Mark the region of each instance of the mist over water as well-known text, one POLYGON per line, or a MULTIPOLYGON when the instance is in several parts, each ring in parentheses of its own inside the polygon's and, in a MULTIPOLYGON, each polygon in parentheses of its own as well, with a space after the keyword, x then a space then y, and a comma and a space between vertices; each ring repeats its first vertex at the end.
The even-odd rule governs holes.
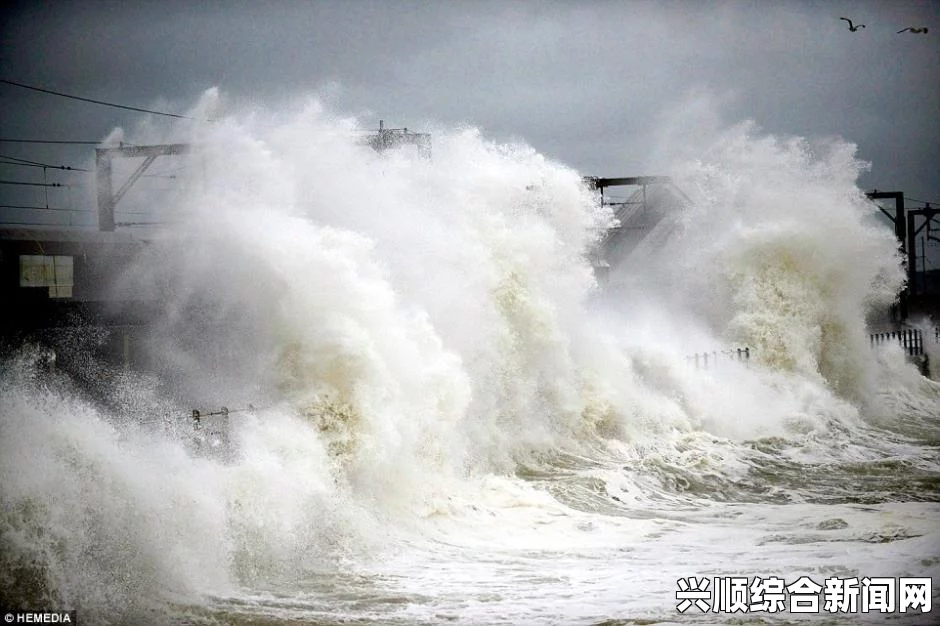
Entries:
POLYGON ((474 129, 434 129, 432 159, 406 149, 378 154, 361 142, 363 128, 312 101, 291 110, 223 114, 216 92, 208 92, 195 112, 219 121, 160 133, 143 126, 127 141, 193 143, 174 202, 152 206, 154 217, 173 217, 115 288, 149 290, 167 312, 144 339, 149 374, 89 363, 84 386, 55 369, 50 351, 29 346, 2 362, 0 433, 0 589, 7 605, 76 607, 100 623, 238 623, 257 617, 280 621, 407 623, 597 623, 603 620, 675 619, 676 578, 694 575, 780 575, 936 576, 940 559, 937 540, 940 390, 892 347, 871 349, 865 317, 892 302, 903 282, 895 241, 855 183, 862 168, 851 143, 770 137, 750 123, 724 130, 697 158, 676 163, 670 173, 689 200, 600 286, 591 268, 589 252, 613 220, 573 170, 523 145, 496 144, 474 129), (185 418, 164 429, 164 413, 251 404, 257 409, 231 414, 231 459, 196 453, 185 418), (688 354, 749 346, 751 360, 695 369, 688 354))

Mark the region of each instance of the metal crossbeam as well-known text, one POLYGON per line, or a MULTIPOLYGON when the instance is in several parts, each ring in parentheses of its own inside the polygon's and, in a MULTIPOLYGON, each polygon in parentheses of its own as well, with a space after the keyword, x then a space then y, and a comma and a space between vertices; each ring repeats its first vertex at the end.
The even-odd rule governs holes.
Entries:
POLYGON ((113 148, 102 148, 96 149, 97 186, 99 221, 99 231, 114 231, 116 226, 114 216, 115 208, 118 203, 155 160, 159 156, 179 155, 187 153, 191 150, 190 144, 161 144, 141 146, 124 146, 113 148), (144 157, 144 161, 115 194, 112 189, 112 161, 116 158, 135 158, 144 157))

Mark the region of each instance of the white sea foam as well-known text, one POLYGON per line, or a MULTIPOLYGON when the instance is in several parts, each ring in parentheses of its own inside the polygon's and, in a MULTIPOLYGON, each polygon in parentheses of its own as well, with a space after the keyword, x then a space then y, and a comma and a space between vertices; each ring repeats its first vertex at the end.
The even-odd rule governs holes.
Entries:
MULTIPOLYGON (((869 306, 889 304, 902 280, 891 232, 877 225, 855 181, 860 168, 850 144, 778 139, 745 124, 722 133, 696 161, 675 166, 675 180, 691 199, 660 246, 650 246, 644 265, 615 269, 613 280, 629 287, 600 292, 587 253, 610 218, 574 172, 524 145, 496 145, 473 130, 435 129, 432 160, 408 151, 379 154, 355 141, 362 129, 311 101, 280 114, 222 112, 218 93, 210 92, 198 107, 219 122, 158 135, 142 127, 134 141, 192 141, 196 147, 172 210, 183 222, 165 230, 125 281, 157 290, 168 311, 149 341, 150 355, 173 392, 124 374, 122 403, 94 402, 59 378, 35 374, 43 361, 24 353, 4 365, 0 431, 4 589, 25 603, 54 602, 132 621, 175 604, 222 614, 254 611, 279 617, 530 623, 673 615, 674 578, 725 568, 760 574, 858 570, 878 563, 810 538, 817 524, 831 517, 851 518, 847 539, 870 548, 868 533, 886 532, 877 515, 852 508, 857 487, 826 483, 820 465, 853 480, 849 464, 898 459, 934 477, 938 461, 922 443, 936 435, 938 389, 893 352, 871 351, 864 325, 869 306), (257 404, 266 408, 230 418, 235 452, 227 462, 195 454, 184 427, 169 435, 142 422, 146 411, 128 412, 128 395, 138 407, 257 404), (699 370, 684 357, 692 353, 747 345, 752 359, 699 370)), ((882 508, 905 536, 935 538, 936 507, 882 508)), ((879 549, 891 571, 921 575, 912 560, 917 546, 899 541, 879 549)))

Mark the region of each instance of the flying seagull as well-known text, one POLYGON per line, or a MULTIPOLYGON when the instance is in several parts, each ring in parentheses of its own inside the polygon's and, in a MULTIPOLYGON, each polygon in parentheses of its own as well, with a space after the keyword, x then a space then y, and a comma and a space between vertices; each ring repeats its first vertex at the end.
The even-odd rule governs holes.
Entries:
POLYGON ((850 19, 843 17, 838 18, 847 22, 848 22, 850 32, 856 32, 860 28, 865 28, 865 24, 859 24, 858 26, 854 25, 850 19))
POLYGON ((928 31, 927 27, 918 28, 916 27, 909 27, 897 32, 899 34, 908 31, 912 33, 917 34, 924 33, 925 35, 928 31))

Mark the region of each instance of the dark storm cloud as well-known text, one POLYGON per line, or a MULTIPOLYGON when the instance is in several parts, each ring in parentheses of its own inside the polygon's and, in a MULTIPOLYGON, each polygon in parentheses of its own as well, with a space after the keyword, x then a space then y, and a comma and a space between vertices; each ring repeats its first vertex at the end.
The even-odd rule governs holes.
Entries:
MULTIPOLYGON (((134 105, 185 110, 206 87, 218 86, 233 99, 270 105, 301 92, 329 91, 331 105, 373 124, 381 117, 394 125, 473 124, 494 138, 521 138, 546 154, 587 174, 626 175, 649 173, 662 162, 662 139, 658 133, 665 111, 698 107, 703 98, 720 104, 717 114, 725 125, 752 118, 767 132, 811 136, 840 136, 859 145, 859 156, 874 165, 861 184, 903 190, 913 197, 940 197, 940 152, 936 119, 940 106, 940 4, 927 2, 355 2, 295 2, 169 2, 25 3, 7 11, 2 30, 2 77, 88 97, 134 105), (928 36, 895 33, 913 24, 930 26, 928 36), (838 18, 844 14, 868 26, 854 34, 838 18)), ((136 115, 2 86, 2 136, 97 139, 117 125, 133 126, 136 115)))

